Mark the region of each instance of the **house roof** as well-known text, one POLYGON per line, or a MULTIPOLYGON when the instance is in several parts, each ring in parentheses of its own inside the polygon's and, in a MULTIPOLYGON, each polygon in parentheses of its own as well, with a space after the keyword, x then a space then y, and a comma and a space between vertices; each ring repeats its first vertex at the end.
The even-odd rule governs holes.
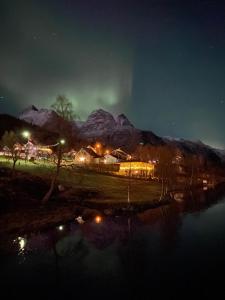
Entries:
POLYGON ((83 150, 89 154, 91 156, 95 158, 99 158, 102 156, 99 155, 94 151, 90 148, 85 147, 87 148, 82 148, 82 150, 83 150))
POLYGON ((125 158, 129 156, 126 152, 119 148, 114 150, 111 152, 111 155, 115 156, 113 157, 121 158, 121 157, 125 158))

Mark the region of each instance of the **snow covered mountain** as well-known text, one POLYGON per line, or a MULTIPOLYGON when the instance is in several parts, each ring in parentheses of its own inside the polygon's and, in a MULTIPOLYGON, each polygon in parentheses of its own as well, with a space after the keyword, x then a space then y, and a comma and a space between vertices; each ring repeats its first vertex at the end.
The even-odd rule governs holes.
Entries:
MULTIPOLYGON (((125 115, 121 114, 114 118, 112 114, 102 109, 99 109, 92 112, 88 117, 86 121, 79 121, 73 122, 73 128, 78 131, 78 135, 80 139, 85 140, 91 143, 97 140, 114 147, 134 148, 137 143, 141 140, 141 131, 135 128, 125 115)), ((39 126, 48 130, 57 131, 59 124, 63 122, 62 118, 54 111, 49 109, 39 109, 33 105, 27 108, 20 114, 19 119, 23 120, 34 125, 39 126)))
MULTIPOLYGON (((110 113, 102 109, 99 109, 92 112, 88 117, 86 121, 74 121, 72 125, 76 134, 80 140, 85 140, 89 143, 99 141, 106 145, 114 147, 120 147, 126 150, 131 151, 135 150, 137 146, 141 144, 144 145, 148 144, 157 146, 162 145, 166 145, 175 148, 185 154, 201 154, 202 156, 214 161, 225 161, 225 154, 224 152, 206 145, 200 141, 195 142, 183 139, 179 139, 168 137, 160 137, 154 134, 153 132, 140 130, 135 127, 123 113, 115 117, 110 113)), ((34 125, 37 125, 47 130, 56 132, 59 125, 65 122, 55 111, 46 109, 38 109, 32 105, 22 112, 19 118, 28 122, 34 125)))
POLYGON ((164 143, 162 139, 150 131, 145 131, 137 129, 129 120, 123 113, 115 117, 108 112, 101 109, 92 112, 89 116, 86 121, 80 124, 79 130, 81 136, 85 139, 91 142, 98 140, 110 146, 115 147, 121 147, 129 151, 133 151, 140 143, 143 144, 160 145, 164 143))
POLYGON ((32 105, 28 107, 20 114, 19 119, 20 119, 32 124, 32 125, 36 125, 41 127, 45 127, 49 125, 51 125, 52 128, 54 128, 60 117, 59 117, 55 111, 46 109, 38 109, 33 105, 32 105))
POLYGON ((108 145, 115 147, 122 147, 126 149, 129 148, 134 148, 140 139, 140 130, 136 129, 124 114, 121 114, 115 118, 112 114, 102 109, 99 109, 92 112, 87 119, 79 128, 80 132, 80 136, 87 140, 91 142, 98 140, 108 145))
MULTIPOLYGON (((19 119, 27 122, 33 125, 35 125, 52 132, 58 132, 60 127, 61 128, 68 127, 69 122, 64 120, 64 119, 57 114, 54 110, 46 109, 39 109, 33 105, 32 105, 27 108, 19 115, 19 119)), ((76 129, 76 124, 73 124, 73 128, 75 132, 76 129)))

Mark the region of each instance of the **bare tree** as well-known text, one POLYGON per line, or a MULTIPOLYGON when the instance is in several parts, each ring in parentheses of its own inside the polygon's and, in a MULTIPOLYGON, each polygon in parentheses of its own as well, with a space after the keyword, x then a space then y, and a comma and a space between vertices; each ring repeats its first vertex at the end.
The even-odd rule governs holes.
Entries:
POLYGON ((58 95, 55 102, 50 106, 55 110, 57 114, 63 118, 63 119, 68 121, 72 121, 78 118, 78 114, 77 116, 74 111, 72 102, 64 95, 58 95))
POLYGON ((3 147, 7 147, 8 150, 10 154, 11 158, 13 162, 12 171, 12 175, 16 174, 15 173, 15 169, 16 163, 20 157, 21 149, 20 145, 17 143, 19 143, 19 139, 15 132, 13 131, 8 132, 6 130, 1 140, 1 144, 3 147))
POLYGON ((49 201, 50 198, 53 192, 57 179, 59 175, 61 165, 63 149, 62 149, 64 144, 64 140, 60 140, 59 144, 58 142, 57 155, 56 169, 55 171, 51 181, 50 187, 48 191, 43 198, 42 201, 43 204, 49 201))
POLYGON ((66 140, 67 146, 68 148, 68 144, 72 142, 74 137, 73 132, 73 128, 71 122, 72 121, 76 118, 76 116, 74 112, 72 103, 63 95, 59 95, 56 100, 54 104, 52 106, 57 113, 61 118, 59 126, 59 136, 60 138, 58 144, 57 142, 56 163, 56 168, 53 176, 51 182, 50 187, 48 191, 42 200, 42 204, 48 202, 52 194, 55 187, 56 182, 59 175, 61 166, 63 151, 65 148, 64 143, 65 145, 65 138, 66 140))
POLYGON ((157 166, 157 170, 159 177, 161 181, 161 194, 160 199, 161 201, 162 197, 166 195, 168 191, 172 186, 174 181, 175 181, 175 170, 174 166, 172 162, 175 154, 173 148, 169 146, 159 146, 158 149, 159 160, 157 166))
POLYGON ((189 176, 189 185, 191 186, 195 186, 198 182, 199 174, 200 176, 201 164, 200 159, 197 154, 192 153, 187 155, 186 156, 184 160, 185 165, 189 176))

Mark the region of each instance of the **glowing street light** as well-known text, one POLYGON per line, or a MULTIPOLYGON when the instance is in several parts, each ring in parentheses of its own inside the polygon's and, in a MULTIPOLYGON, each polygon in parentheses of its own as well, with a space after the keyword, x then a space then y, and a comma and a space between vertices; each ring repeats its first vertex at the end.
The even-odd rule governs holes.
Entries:
POLYGON ((27 242, 27 241, 26 239, 22 237, 18 237, 17 239, 13 240, 14 243, 18 242, 19 250, 19 254, 23 254, 24 253, 27 242))
POLYGON ((102 221, 102 217, 98 215, 95 217, 95 222, 96 224, 100 224, 102 221))
POLYGON ((64 145, 65 144, 65 140, 63 139, 61 139, 60 142, 61 145, 64 145))
POLYGON ((97 147, 99 149, 101 146, 100 142, 99 144, 98 142, 96 145, 96 149, 97 147))
POLYGON ((23 137, 29 139, 30 135, 30 132, 28 131, 23 131, 22 134, 23 137))

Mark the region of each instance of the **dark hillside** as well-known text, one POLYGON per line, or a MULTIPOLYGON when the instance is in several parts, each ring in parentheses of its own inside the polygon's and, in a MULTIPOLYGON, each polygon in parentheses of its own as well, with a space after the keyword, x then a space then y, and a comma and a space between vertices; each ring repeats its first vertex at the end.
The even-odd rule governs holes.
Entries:
POLYGON ((5 131, 9 131, 12 130, 16 132, 19 136, 25 130, 26 130, 30 131, 31 135, 34 134, 35 138, 35 140, 44 144, 54 143, 58 140, 58 135, 49 131, 47 131, 39 127, 28 123, 15 117, 5 114, 0 114, 0 138, 2 137, 5 131))

